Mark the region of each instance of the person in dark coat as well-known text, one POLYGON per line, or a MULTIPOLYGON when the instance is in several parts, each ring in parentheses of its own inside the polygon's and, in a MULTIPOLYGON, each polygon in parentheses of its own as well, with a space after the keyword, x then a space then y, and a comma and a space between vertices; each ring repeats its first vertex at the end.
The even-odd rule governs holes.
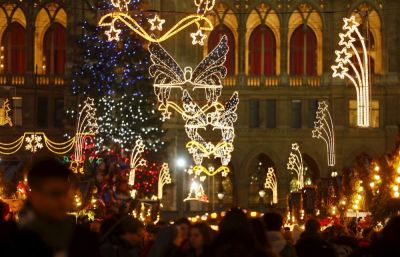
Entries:
POLYGON ((332 245, 323 239, 320 230, 320 225, 318 221, 314 219, 311 219, 306 222, 305 227, 305 231, 300 235, 300 239, 297 242, 295 246, 298 257, 336 257, 336 252, 332 245))
POLYGON ((158 233, 154 242, 150 250, 148 257, 185 257, 185 253, 181 247, 183 241, 185 237, 181 232, 183 232, 175 225, 166 226, 161 228, 158 233))
POLYGON ((111 218, 111 222, 103 222, 108 227, 100 230, 103 231, 103 243, 100 248, 101 255, 104 257, 140 257, 140 251, 143 246, 144 239, 145 235, 145 228, 143 224, 138 220, 128 215, 121 217, 111 218))
POLYGON ((67 215, 68 208, 70 199, 69 194, 71 185, 70 181, 72 174, 70 170, 55 159, 44 159, 35 163, 28 172, 28 185, 30 189, 28 193, 28 200, 25 206, 19 215, 19 219, 18 223, 12 222, 6 222, 0 226, 0 256, 5 257, 52 257, 56 256, 71 257, 100 257, 98 241, 96 235, 83 227, 75 224, 75 218, 67 215))

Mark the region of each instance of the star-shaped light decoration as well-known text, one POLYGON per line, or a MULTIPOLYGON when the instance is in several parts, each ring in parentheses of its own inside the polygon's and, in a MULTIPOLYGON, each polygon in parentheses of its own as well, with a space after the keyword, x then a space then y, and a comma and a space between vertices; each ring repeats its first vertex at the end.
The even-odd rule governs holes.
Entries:
POLYGON ((111 0, 112 5, 117 8, 121 11, 128 11, 128 5, 130 4, 131 0, 111 0))
POLYGON ((322 134, 320 130, 320 129, 317 128, 313 130, 312 133, 312 137, 315 138, 321 138, 322 134))
POLYGON ((352 56, 352 54, 347 51, 347 48, 344 48, 340 51, 336 50, 335 53, 337 56, 336 60, 334 61, 338 63, 341 62, 344 64, 347 64, 352 56))
POLYGON ((344 78, 348 71, 348 68, 346 67, 344 67, 343 63, 339 63, 336 65, 331 66, 332 70, 333 70, 333 74, 331 75, 335 78, 336 77, 340 77, 338 78, 344 79, 344 78))
POLYGON ((340 40, 338 44, 341 46, 345 46, 347 48, 351 48, 353 44, 356 40, 352 35, 352 32, 348 31, 347 33, 341 33, 339 34, 340 40))
POLYGON ((108 41, 119 41, 120 39, 119 34, 120 36, 121 31, 120 29, 116 29, 114 25, 112 25, 111 27, 110 25, 110 30, 105 31, 105 33, 108 37, 108 41))
POLYGON ((299 150, 299 146, 298 143, 293 143, 292 146, 292 150, 298 151, 299 150))
MULTIPOLYGON (((316 112, 316 116, 317 120, 320 120, 325 118, 325 115, 321 109, 320 111, 318 111, 316 112)), ((315 122, 314 123, 315 125, 315 122)))
POLYGON ((162 114, 162 121, 165 121, 171 118, 171 114, 173 114, 167 110, 165 110, 162 114))
POLYGON ((163 24, 165 23, 165 19, 159 19, 161 18, 157 15, 155 15, 154 18, 150 19, 148 19, 148 21, 151 25, 151 26, 150 30, 152 31, 156 30, 161 31, 163 30, 163 24))
POLYGON ((351 32, 353 32, 360 24, 355 20, 355 16, 351 16, 350 18, 344 18, 343 21, 344 21, 343 30, 347 30, 351 32))
POLYGON ((319 101, 318 104, 318 109, 320 109, 320 111, 324 111, 327 110, 328 106, 325 101, 319 101))
POLYGON ((190 34, 193 40, 192 39, 192 44, 194 45, 198 44, 202 46, 204 45, 204 41, 207 37, 207 35, 203 34, 202 30, 199 29, 197 32, 193 33, 190 34))

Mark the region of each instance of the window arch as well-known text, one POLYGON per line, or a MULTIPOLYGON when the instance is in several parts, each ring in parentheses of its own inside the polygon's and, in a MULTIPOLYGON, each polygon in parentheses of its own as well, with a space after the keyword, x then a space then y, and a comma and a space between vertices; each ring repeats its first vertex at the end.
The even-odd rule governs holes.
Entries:
POLYGON ((304 75, 313 76, 317 75, 317 39, 312 29, 308 26, 301 25, 295 29, 291 37, 290 44, 290 74, 295 75, 304 75))
POLYGON ((307 3, 304 3, 299 5, 289 18, 288 29, 288 40, 289 44, 288 51, 288 70, 291 75, 312 76, 316 75, 321 76, 323 71, 322 59, 323 51, 322 46, 323 42, 322 28, 323 29, 322 19, 318 11, 314 7, 307 3), (312 64, 315 67, 311 67, 312 64))
POLYGON ((249 191, 248 198, 249 207, 256 207, 261 205, 263 201, 260 197, 259 192, 260 190, 264 190, 264 184, 268 168, 273 167, 275 170, 275 165, 271 158, 267 155, 263 153, 260 153, 252 164, 250 172, 249 191))
POLYGON ((7 28, 3 35, 2 40, 2 44, 1 42, 3 52, 4 60, 4 71, 7 73, 21 74, 26 72, 26 63, 27 65, 26 58, 26 32, 23 26, 16 22, 12 22, 7 28))
POLYGON ((43 45, 44 51, 44 61, 46 69, 45 70, 46 74, 50 74, 63 75, 65 70, 66 40, 66 32, 64 27, 60 24, 56 22, 47 30, 45 35, 43 45))
POLYGON ((226 60, 225 65, 228 71, 228 76, 232 76, 235 75, 236 65, 235 50, 236 52, 235 45, 235 39, 234 35, 230 29, 225 25, 224 24, 220 24, 210 33, 208 41, 208 52, 212 51, 217 45, 223 35, 226 35, 228 40, 229 52, 228 52, 226 60))
POLYGON ((249 74, 258 76, 263 75, 271 76, 276 74, 276 40, 273 32, 268 26, 264 25, 260 25, 254 29, 250 37, 249 44, 249 74))

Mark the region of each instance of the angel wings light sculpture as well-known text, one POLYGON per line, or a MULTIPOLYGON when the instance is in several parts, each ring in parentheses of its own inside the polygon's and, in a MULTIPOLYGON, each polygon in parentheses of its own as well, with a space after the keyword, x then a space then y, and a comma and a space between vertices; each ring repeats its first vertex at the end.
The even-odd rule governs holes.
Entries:
POLYGON ((229 171, 228 165, 230 161, 233 149, 234 131, 234 124, 237 119, 236 111, 239 101, 238 93, 234 92, 231 98, 223 105, 218 100, 221 95, 223 85, 222 80, 227 74, 227 70, 224 64, 229 48, 227 42, 227 37, 223 36, 218 44, 209 54, 196 68, 188 67, 182 69, 166 50, 158 43, 151 43, 149 46, 152 64, 149 69, 150 74, 154 79, 154 91, 157 96, 159 104, 158 110, 162 112, 164 120, 169 119, 171 115, 171 110, 177 111, 182 117, 185 122, 185 131, 190 140, 186 146, 196 165, 192 170, 202 172, 210 176, 220 173, 225 176, 229 171), (212 130, 219 130, 221 133, 221 140, 216 144, 204 139, 200 132, 202 130, 207 132, 207 127, 212 127, 212 130), (210 172, 210 171, 202 165, 203 159, 212 157, 219 158, 223 166, 210 172), (190 92, 200 89, 204 90, 206 103, 204 106, 200 106, 192 97, 190 92), (170 95, 172 90, 182 94, 182 105, 170 100, 170 95))

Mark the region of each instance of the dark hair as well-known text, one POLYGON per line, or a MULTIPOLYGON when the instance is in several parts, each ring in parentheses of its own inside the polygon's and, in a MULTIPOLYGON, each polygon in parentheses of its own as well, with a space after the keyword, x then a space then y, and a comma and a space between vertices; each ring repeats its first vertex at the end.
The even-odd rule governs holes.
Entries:
POLYGON ((264 223, 267 231, 280 231, 282 227, 283 223, 283 216, 278 213, 272 212, 268 212, 270 213, 265 213, 263 216, 264 223))
POLYGON ((189 226, 191 225, 190 221, 185 217, 180 217, 182 218, 177 219, 174 224, 175 225, 180 225, 185 224, 189 226))
POLYGON ((46 179, 59 179, 68 181, 72 174, 71 170, 69 169, 57 160, 53 158, 45 158, 47 159, 42 159, 34 163, 31 167, 28 173, 27 180, 28 178, 28 184, 31 189, 36 189, 40 188, 46 179))
POLYGON ((261 220, 262 219, 256 218, 252 218, 251 220, 250 218, 250 223, 252 232, 259 245, 264 247, 265 246, 267 245, 267 237, 265 231, 265 226, 261 220))
POLYGON ((211 231, 209 227, 206 223, 200 222, 201 223, 197 223, 193 225, 192 225, 190 229, 198 229, 203 238, 203 244, 206 246, 210 244, 211 240, 211 231))
POLYGON ((309 232, 316 233, 320 232, 321 229, 320 224, 318 220, 311 218, 313 219, 309 219, 305 224, 305 231, 309 232))
POLYGON ((133 217, 129 215, 126 215, 121 217, 115 216, 105 220, 102 225, 101 228, 101 232, 103 240, 106 240, 108 237, 113 236, 119 236, 128 233, 136 234, 141 228, 144 228, 144 226, 140 221, 133 217))
POLYGON ((233 208, 229 211, 228 211, 222 220, 220 224, 220 233, 239 233, 237 234, 244 233, 250 233, 250 225, 246 215, 241 209, 237 208, 233 208))

